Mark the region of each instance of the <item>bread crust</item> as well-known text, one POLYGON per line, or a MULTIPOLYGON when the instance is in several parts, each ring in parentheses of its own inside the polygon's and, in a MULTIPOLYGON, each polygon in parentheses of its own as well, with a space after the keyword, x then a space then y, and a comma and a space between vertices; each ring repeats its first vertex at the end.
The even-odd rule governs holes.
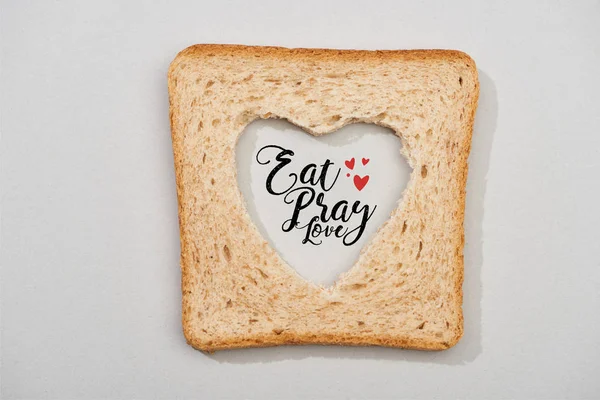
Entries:
MULTIPOLYGON (((179 53, 170 66, 168 76, 170 111, 177 189, 181 243, 182 301, 182 324, 187 342, 195 348, 209 352, 223 349, 298 344, 372 345, 427 350, 442 350, 454 346, 463 335, 462 301, 465 192, 470 146, 479 88, 475 63, 466 53, 452 50, 395 50, 377 51, 355 50, 303 49, 204 44, 191 46, 179 53), (461 117, 451 114, 459 108, 444 110, 459 128, 456 133, 439 134, 441 139, 454 141, 448 153, 448 173, 453 198, 452 219, 442 226, 440 236, 454 247, 442 249, 432 246, 430 264, 420 261, 413 262, 414 268, 439 264, 446 269, 445 282, 453 293, 443 293, 453 304, 443 304, 449 317, 429 331, 416 327, 409 329, 414 318, 429 321, 427 310, 400 320, 408 326, 404 331, 396 331, 397 315, 388 315, 384 321, 352 328, 340 328, 331 324, 333 304, 342 303, 346 314, 360 303, 361 296, 346 294, 359 273, 372 267, 359 260, 355 266, 331 288, 320 288, 296 276, 263 240, 258 242, 256 231, 244 209, 234 208, 233 216, 239 216, 246 237, 254 240, 253 252, 267 254, 269 274, 289 286, 306 310, 301 314, 293 315, 291 297, 269 301, 268 307, 248 306, 251 296, 238 292, 239 285, 226 285, 214 281, 227 278, 217 272, 226 271, 235 281, 239 271, 250 274, 258 268, 241 255, 232 260, 220 259, 217 241, 234 242, 231 234, 218 229, 217 237, 200 237, 198 232, 216 226, 205 214, 218 195, 209 196, 199 193, 207 182, 196 182, 198 172, 202 170, 201 159, 236 141, 243 128, 256 118, 285 118, 315 135, 322 135, 354 122, 373 123, 391 128, 401 137, 406 147, 413 142, 400 132, 395 111, 389 108, 383 118, 380 113, 344 116, 339 123, 327 125, 320 119, 316 125, 308 124, 291 111, 272 110, 258 101, 227 114, 227 96, 236 97, 233 93, 212 94, 210 82, 227 82, 224 87, 245 87, 243 75, 250 76, 266 64, 251 64, 254 59, 274 63, 292 74, 301 66, 305 69, 298 75, 304 79, 323 78, 323 72, 306 73, 307 66, 353 65, 380 67, 391 64, 397 69, 407 65, 413 68, 454 68, 460 71, 460 87, 452 94, 460 99, 461 117), (258 313, 272 321, 261 328, 236 320, 234 329, 226 327, 234 312, 229 309, 237 309, 241 315, 258 313), (232 120, 230 125, 206 131, 211 122, 206 115, 218 112, 232 120), (220 147, 202 146, 198 131, 207 137, 216 137, 220 147), (197 123, 193 113, 202 115, 197 123)), ((402 244, 397 225, 404 217, 404 225, 415 215, 415 208, 430 209, 427 197, 418 195, 419 177, 414 171, 406 194, 416 198, 413 209, 409 209, 404 198, 390 219, 387 232, 383 228, 361 254, 377 251, 371 248, 380 244, 376 239, 384 234, 402 244)), ((272 283, 254 278, 259 296, 271 296, 275 290, 272 283)), ((413 153, 405 154, 415 171, 423 162, 412 145, 413 153)), ((239 201, 237 194, 229 193, 218 198, 227 204, 239 201)), ((372 82, 373 77, 366 73, 363 82, 372 83, 376 92, 385 90, 383 85, 372 82)), ((230 160, 223 170, 235 176, 235 161, 230 160)), ((322 86, 337 80, 334 72, 328 80, 319 81, 322 86)), ((426 72, 417 83, 428 86, 426 72)), ((345 85, 348 79, 341 75, 336 84, 345 85)), ((424 298, 413 301, 413 305, 433 300, 424 298)), ((348 323, 354 319, 343 315, 342 322, 348 323)), ((281 95, 295 100, 302 95, 281 95)), ((262 91, 266 98, 270 94, 266 85, 262 91)), ((398 298, 406 297, 406 292, 398 292, 398 298)), ((377 309, 367 308, 373 314, 377 309)))

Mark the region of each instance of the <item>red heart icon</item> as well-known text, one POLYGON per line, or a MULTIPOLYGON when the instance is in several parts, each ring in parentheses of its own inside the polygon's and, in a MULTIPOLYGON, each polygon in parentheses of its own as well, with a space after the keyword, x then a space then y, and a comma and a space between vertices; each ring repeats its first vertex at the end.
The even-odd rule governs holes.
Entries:
POLYGON ((362 158, 362 162, 363 166, 367 164, 370 160, 371 159, 366 158, 362 158))
POLYGON ((355 159, 353 158, 350 160, 346 160, 345 163, 346 167, 348 167, 351 171, 354 167, 355 163, 355 159))
POLYGON ((365 187, 369 180, 369 175, 362 177, 355 175, 353 179, 354 184, 356 188, 360 191, 365 187))

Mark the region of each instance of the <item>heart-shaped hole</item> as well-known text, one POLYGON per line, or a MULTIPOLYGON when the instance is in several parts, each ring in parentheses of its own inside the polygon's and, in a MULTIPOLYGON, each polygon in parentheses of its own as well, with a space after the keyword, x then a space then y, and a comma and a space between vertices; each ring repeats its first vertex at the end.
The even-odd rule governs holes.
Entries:
POLYGON ((283 120, 259 120, 250 124, 241 135, 236 148, 237 180, 249 214, 261 234, 280 255, 285 262, 293 268, 305 279, 324 286, 332 285, 340 274, 348 270, 357 260, 360 252, 397 206, 410 177, 411 169, 400 151, 402 142, 391 130, 371 124, 353 124, 318 138, 283 120))

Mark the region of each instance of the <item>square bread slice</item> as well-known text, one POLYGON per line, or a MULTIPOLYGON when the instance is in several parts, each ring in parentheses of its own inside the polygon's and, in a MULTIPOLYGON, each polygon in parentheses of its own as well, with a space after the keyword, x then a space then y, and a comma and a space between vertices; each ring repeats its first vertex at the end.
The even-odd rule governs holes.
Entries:
POLYGON ((479 87, 475 62, 463 52, 441 50, 377 51, 298 49, 228 45, 194 45, 179 53, 169 68, 168 85, 179 211, 181 250, 183 331, 189 344, 198 349, 210 352, 221 349, 288 344, 376 345, 429 350, 447 349, 457 343, 463 332, 462 300, 465 191, 468 158, 479 87), (257 118, 283 118, 314 135, 325 135, 351 123, 364 122, 391 128, 402 140, 403 152, 413 170, 405 193, 390 218, 362 250, 357 263, 331 287, 323 288, 302 279, 261 236, 249 216, 236 180, 236 142, 246 126, 257 118))

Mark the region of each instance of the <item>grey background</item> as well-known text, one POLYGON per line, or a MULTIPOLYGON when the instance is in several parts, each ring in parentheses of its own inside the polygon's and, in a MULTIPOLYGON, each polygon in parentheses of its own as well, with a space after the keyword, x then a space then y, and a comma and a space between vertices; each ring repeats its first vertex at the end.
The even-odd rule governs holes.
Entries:
POLYGON ((265 2, 19 1, 2 1, 0 11, 1 59, 2 216, 1 239, 1 398, 305 398, 592 398, 600 396, 600 247, 599 243, 600 205, 600 78, 600 5, 597 1, 401 2, 265 2), (180 328, 179 243, 165 73, 176 52, 191 44, 202 42, 345 48, 456 48, 468 52, 478 63, 482 93, 473 142, 466 211, 465 334, 462 341, 450 351, 433 353, 374 348, 296 347, 231 351, 207 356, 186 345, 180 328))

